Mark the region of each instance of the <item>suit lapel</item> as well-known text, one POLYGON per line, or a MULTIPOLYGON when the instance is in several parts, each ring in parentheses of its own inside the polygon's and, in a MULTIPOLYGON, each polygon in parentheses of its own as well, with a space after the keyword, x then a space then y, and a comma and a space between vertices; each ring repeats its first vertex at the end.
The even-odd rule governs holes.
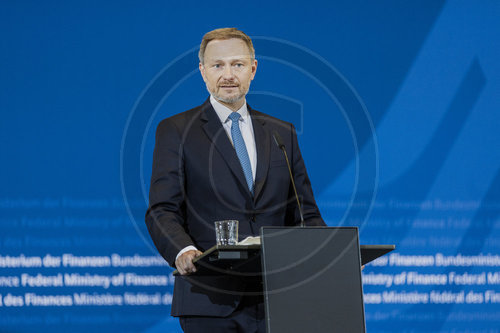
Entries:
POLYGON ((257 156, 257 166, 255 182, 254 194, 254 198, 257 199, 265 183, 267 176, 269 167, 270 153, 270 144, 271 142, 269 133, 265 129, 264 125, 265 121, 264 117, 259 113, 253 110, 248 106, 248 110, 251 116, 256 146, 257 156))
POLYGON ((201 118, 206 123, 202 126, 205 132, 228 165, 234 175, 246 190, 248 195, 251 196, 250 192, 247 185, 242 167, 235 150, 230 141, 222 125, 220 120, 212 106, 209 99, 202 105, 201 118))

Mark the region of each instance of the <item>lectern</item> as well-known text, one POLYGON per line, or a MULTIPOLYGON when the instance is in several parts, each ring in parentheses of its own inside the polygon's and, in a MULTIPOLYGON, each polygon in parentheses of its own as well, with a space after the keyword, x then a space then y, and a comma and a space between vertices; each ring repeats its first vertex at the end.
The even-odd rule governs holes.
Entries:
POLYGON ((267 333, 341 332, 346 333, 365 332, 365 326, 361 271, 361 265, 366 263, 394 249, 395 245, 384 245, 360 246, 357 227, 263 227, 261 231, 261 245, 252 245, 214 246, 194 261, 197 267, 196 275, 217 275, 226 274, 249 278, 262 277, 266 316, 267 333))

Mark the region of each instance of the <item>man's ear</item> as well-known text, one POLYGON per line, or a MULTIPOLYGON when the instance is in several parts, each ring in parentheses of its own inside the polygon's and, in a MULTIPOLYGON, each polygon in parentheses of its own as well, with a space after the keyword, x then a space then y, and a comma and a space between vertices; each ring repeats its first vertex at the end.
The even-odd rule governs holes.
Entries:
POLYGON ((206 81, 205 72, 205 68, 203 64, 200 61, 199 66, 199 70, 202 77, 204 81, 205 83, 206 81))
POLYGON ((252 65, 252 75, 251 79, 253 80, 255 76, 257 68, 257 61, 258 60, 254 59, 252 65))

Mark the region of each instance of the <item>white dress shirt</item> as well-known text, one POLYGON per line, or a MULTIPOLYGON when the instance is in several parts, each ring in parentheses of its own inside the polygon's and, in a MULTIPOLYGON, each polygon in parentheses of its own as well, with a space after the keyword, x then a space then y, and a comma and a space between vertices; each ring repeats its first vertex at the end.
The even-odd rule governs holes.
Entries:
MULTIPOLYGON (((236 111, 240 114, 239 123, 240 130, 244 140, 249 157, 251 165, 253 179, 255 182, 257 159, 257 155, 254 135, 252 122, 247 107, 246 100, 242 107, 236 111)), ((231 132, 232 121, 228 117, 233 111, 219 102, 212 96, 210 96, 210 101, 220 120, 228 136, 229 139, 233 144, 231 132)))
MULTIPOLYGON (((248 111, 246 101, 245 101, 242 107, 236 111, 240 114, 239 123, 240 130, 244 140, 249 157, 251 165, 253 180, 255 182, 257 159, 257 154, 254 134, 253 127, 250 115, 248 111)), ((210 101, 223 126, 230 141, 233 144, 231 132, 232 121, 228 117, 233 111, 219 102, 211 95, 210 97, 210 101)), ((177 254, 176 259, 185 252, 198 249, 194 246, 191 245, 184 248, 177 254)))

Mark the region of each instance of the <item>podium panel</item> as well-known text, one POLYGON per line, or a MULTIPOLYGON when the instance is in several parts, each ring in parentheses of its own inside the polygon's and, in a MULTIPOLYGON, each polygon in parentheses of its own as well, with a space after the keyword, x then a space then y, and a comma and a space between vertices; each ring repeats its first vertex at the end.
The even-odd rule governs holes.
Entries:
POLYGON ((262 260, 267 332, 272 333, 335 332, 350 333, 365 332, 365 323, 361 276, 361 266, 358 235, 356 227, 315 227, 295 228, 265 227, 261 229, 262 245, 262 260))

